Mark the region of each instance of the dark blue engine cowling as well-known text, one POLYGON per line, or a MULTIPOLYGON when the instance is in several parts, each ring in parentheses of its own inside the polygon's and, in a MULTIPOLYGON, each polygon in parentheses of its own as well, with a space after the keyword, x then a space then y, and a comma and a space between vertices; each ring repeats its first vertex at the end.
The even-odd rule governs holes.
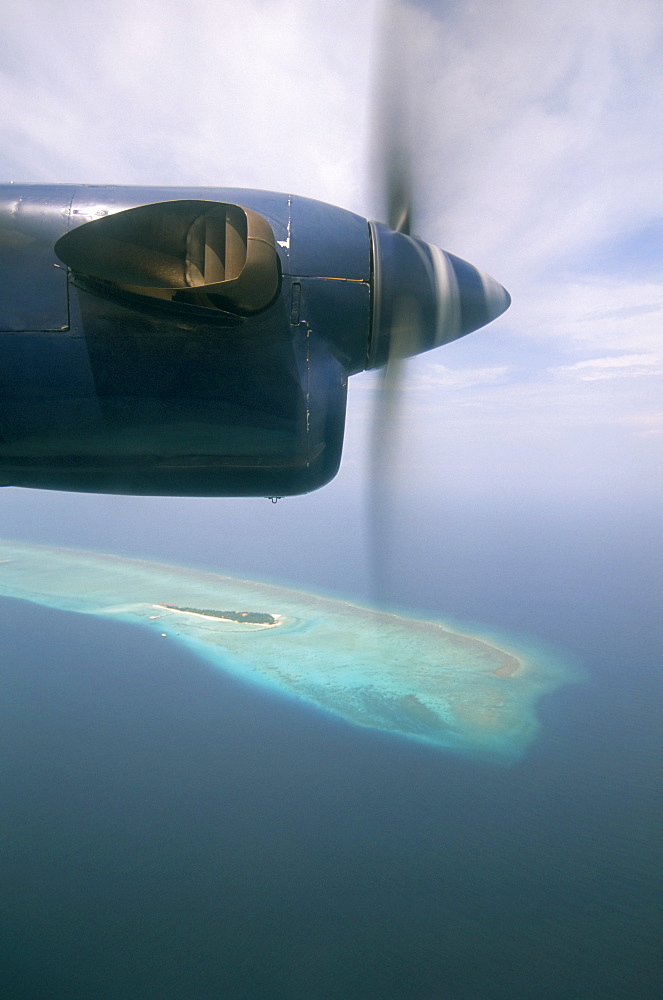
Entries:
POLYGON ((11 185, 0 191, 0 484, 93 492, 220 496, 297 494, 318 488, 336 475, 342 452, 348 372, 363 367, 370 320, 369 239, 365 220, 339 209, 282 194, 224 189, 202 190, 11 185))

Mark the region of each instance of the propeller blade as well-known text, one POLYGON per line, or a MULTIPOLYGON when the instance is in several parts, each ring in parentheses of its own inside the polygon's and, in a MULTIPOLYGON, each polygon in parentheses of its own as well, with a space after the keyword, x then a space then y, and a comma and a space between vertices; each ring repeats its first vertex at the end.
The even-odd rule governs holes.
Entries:
MULTIPOLYGON (((417 43, 412 14, 407 5, 396 0, 385 0, 380 23, 374 92, 374 115, 372 165, 372 180, 380 194, 380 216, 391 229, 408 236, 412 230, 414 213, 414 179, 413 160, 416 101, 417 43)), ((368 493, 373 594, 379 599, 383 594, 388 571, 389 539, 392 527, 392 497, 398 462, 398 436, 402 413, 402 401, 407 355, 415 353, 422 340, 422 316, 416 298, 404 294, 396 297, 393 303, 384 340, 385 348, 377 362, 381 370, 374 406, 368 493)))
POLYGON ((500 284, 469 263, 415 236, 418 206, 422 203, 420 173, 431 152, 431 127, 434 122, 426 68, 431 56, 430 10, 412 0, 384 0, 374 92, 373 183, 381 195, 381 217, 387 224, 371 223, 373 290, 372 330, 366 367, 382 370, 374 407, 369 493, 374 592, 382 596, 393 523, 393 498, 400 449, 399 442, 407 358, 450 342, 492 321, 507 309, 511 298, 500 284))
POLYGON ((393 230, 410 234, 412 227, 414 182, 413 177, 414 126, 417 103, 415 95, 417 47, 412 15, 406 3, 395 0, 384 0, 379 31, 379 45, 376 63, 377 77, 374 89, 373 179, 380 192, 380 216, 393 230))

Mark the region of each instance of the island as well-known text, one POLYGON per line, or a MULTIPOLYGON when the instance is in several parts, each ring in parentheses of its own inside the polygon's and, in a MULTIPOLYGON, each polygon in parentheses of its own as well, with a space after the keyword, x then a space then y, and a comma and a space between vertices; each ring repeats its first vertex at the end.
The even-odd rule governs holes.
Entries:
POLYGON ((215 669, 297 701, 303 710, 329 712, 344 722, 447 751, 509 763, 519 759, 538 732, 537 705, 541 697, 580 677, 563 657, 535 642, 516 641, 478 626, 467 627, 293 589, 197 569, 86 551, 0 541, 0 594, 56 608, 138 624, 157 631, 162 640, 181 643, 215 669), (215 611, 222 608, 270 608, 266 611, 215 611))
POLYGON ((250 624, 273 627, 279 624, 278 616, 259 612, 241 611, 221 611, 166 604, 154 605, 169 611, 192 614, 220 621, 232 621, 244 624, 250 624))

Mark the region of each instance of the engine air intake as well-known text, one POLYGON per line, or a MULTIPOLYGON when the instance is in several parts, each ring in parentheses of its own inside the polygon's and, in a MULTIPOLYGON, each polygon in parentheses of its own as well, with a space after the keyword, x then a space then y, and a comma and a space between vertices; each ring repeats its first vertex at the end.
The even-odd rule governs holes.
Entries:
POLYGON ((280 270, 273 232, 265 217, 238 205, 194 200, 181 200, 151 204, 125 210, 85 223, 59 239, 55 245, 55 253, 75 274, 105 282, 119 289, 155 298, 174 301, 246 315, 259 312, 269 306, 279 292, 280 270))

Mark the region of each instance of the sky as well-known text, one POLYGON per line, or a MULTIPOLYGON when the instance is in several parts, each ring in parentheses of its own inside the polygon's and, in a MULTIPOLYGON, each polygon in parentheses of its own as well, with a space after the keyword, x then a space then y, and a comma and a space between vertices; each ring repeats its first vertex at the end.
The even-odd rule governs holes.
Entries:
MULTIPOLYGON (((411 10, 417 113, 411 116, 416 156, 415 229, 421 237, 469 260, 501 281, 512 294, 513 306, 494 325, 407 364, 393 493, 412 505, 421 497, 452 496, 460 501, 568 509, 656 504, 663 482, 663 264, 660 103, 663 92, 663 12, 658 0, 590 0, 543 5, 526 0, 413 3, 411 10)), ((0 181, 239 186, 287 191, 331 202, 370 217, 381 217, 372 112, 376 73, 379 4, 365 0, 223 0, 194 8, 180 3, 118 0, 5 0, 0 31, 0 181)), ((345 453, 340 475, 323 497, 292 500, 294 516, 304 516, 365 490, 375 376, 362 374, 351 379, 345 453)), ((29 509, 59 511, 62 501, 33 499, 29 509)), ((78 499, 87 513, 108 510, 99 499, 78 499)), ((226 501, 226 510, 254 509, 249 501, 226 501)), ((393 73, 409 56, 406 48, 394 57, 393 73)), ((25 491, 12 491, 15 510, 25 491)))

